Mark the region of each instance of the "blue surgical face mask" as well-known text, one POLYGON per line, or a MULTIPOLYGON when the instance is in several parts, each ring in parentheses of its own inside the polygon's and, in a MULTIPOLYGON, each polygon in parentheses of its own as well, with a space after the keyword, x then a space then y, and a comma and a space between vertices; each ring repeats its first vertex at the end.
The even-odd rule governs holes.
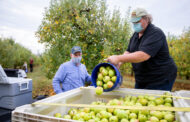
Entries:
POLYGON ((138 33, 142 31, 143 29, 140 22, 138 23, 133 23, 133 27, 134 31, 138 33))
POLYGON ((80 56, 78 57, 72 57, 72 59, 73 63, 77 64, 81 62, 82 57, 80 56))

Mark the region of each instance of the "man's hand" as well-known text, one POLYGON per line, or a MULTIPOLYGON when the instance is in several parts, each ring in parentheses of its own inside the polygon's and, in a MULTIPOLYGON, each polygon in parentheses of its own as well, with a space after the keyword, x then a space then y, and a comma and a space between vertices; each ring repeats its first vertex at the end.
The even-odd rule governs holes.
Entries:
POLYGON ((119 64, 118 56, 116 55, 114 55, 109 57, 105 60, 111 63, 116 66, 119 64))

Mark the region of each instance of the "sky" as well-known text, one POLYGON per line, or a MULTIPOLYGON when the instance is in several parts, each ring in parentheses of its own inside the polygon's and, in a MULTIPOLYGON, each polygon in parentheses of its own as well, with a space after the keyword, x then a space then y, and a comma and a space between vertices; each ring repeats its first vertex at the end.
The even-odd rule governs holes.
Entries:
MULTIPOLYGON (((42 44, 38 43, 38 38, 34 36, 43 18, 43 15, 45 11, 45 7, 49 7, 50 0, 0 0, 0 37, 6 38, 7 37, 11 37, 18 43, 31 50, 35 54, 39 54, 43 53, 45 48, 42 44)), ((115 8, 119 8, 122 15, 124 17, 129 7, 133 10, 138 7, 145 8, 153 17, 153 24, 161 28, 165 32, 166 36, 168 32, 175 35, 180 35, 184 29, 190 27, 190 0, 107 0, 108 8, 111 12, 115 8)))

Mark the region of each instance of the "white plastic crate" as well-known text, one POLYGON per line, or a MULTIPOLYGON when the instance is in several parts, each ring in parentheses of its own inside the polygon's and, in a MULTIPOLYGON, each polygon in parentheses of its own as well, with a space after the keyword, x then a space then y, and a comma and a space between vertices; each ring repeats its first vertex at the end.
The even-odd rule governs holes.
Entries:
MULTIPOLYGON (((96 95, 95 93, 95 89, 81 89, 79 88, 59 94, 53 96, 39 101, 37 102, 48 103, 55 103, 82 104, 89 104, 93 102, 94 101, 100 101, 107 102, 112 99, 117 98, 123 97, 127 95, 126 93, 130 92, 137 93, 152 94, 162 95, 162 94, 167 91, 151 90, 134 89, 122 88, 121 88, 116 91, 122 91, 122 93, 120 92, 105 92, 101 95, 96 95)), ((58 112, 62 114, 67 114, 68 110, 72 107, 54 106, 36 105, 34 106, 30 105, 26 105, 16 108, 12 113, 12 122, 20 122, 29 121, 48 122, 56 122, 75 121, 73 120, 65 120, 67 119, 53 117, 53 113, 54 114, 58 112)), ((172 93, 172 95, 175 95, 175 93, 172 93)), ((129 95, 133 95, 135 94, 131 94, 129 95)))
MULTIPOLYGON (((178 117, 181 122, 185 121, 186 122, 190 122, 190 112, 176 112, 176 116, 178 116, 178 117)), ((174 105, 177 107, 190 107, 190 100, 186 99, 177 99, 175 103, 174 101, 174 105)), ((182 91, 177 91, 176 94, 177 96, 182 97, 186 97, 190 98, 190 91, 180 90, 182 91)))

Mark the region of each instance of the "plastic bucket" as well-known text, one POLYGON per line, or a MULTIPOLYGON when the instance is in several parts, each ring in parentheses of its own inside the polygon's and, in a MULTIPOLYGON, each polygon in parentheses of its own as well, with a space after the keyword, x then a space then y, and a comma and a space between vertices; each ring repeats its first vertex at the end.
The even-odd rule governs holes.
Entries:
POLYGON ((115 71, 117 78, 114 84, 111 88, 107 89, 104 89, 104 92, 108 92, 118 88, 121 86, 122 82, 122 76, 121 76, 119 71, 113 64, 107 63, 101 63, 97 65, 93 70, 91 76, 92 82, 94 87, 97 87, 96 81, 97 79, 97 77, 99 70, 100 67, 102 66, 106 67, 104 66, 111 66, 115 71))

